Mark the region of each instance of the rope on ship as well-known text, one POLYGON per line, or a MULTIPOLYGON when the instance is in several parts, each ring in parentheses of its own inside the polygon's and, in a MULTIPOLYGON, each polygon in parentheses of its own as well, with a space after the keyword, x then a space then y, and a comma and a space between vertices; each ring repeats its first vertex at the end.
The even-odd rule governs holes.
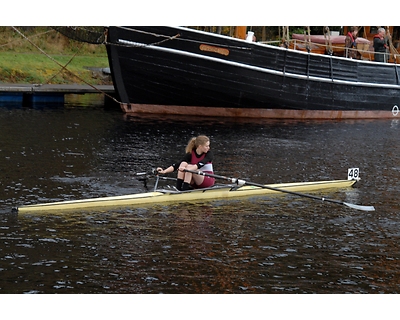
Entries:
POLYGON ((289 47, 290 40, 289 35, 289 27, 287 26, 283 26, 282 29, 282 37, 283 45, 287 50, 289 47))
POLYGON ((306 49, 309 54, 311 51, 311 36, 310 27, 308 26, 307 28, 308 40, 306 36, 306 31, 304 31, 304 40, 306 44, 306 49))
POLYGON ((103 27, 92 27, 68 26, 63 27, 51 27, 55 30, 67 37, 74 40, 94 44, 104 44, 105 40, 105 35, 103 27))
MULTIPOLYGON (((31 35, 30 38, 37 37, 44 35, 48 33, 55 32, 55 30, 46 30, 48 31, 38 33, 34 35, 31 35)), ((20 39, 15 39, 13 40, 8 42, 0 45, 0 47, 2 47, 9 46, 15 42, 18 42, 22 40, 20 39)))
POLYGON ((58 73, 57 73, 46 82, 48 82, 52 79, 58 74, 62 71, 64 70, 81 81, 94 89, 100 93, 101 93, 108 97, 117 103, 121 103, 114 97, 99 89, 86 81, 78 75, 66 68, 77 54, 79 51, 76 53, 74 55, 65 65, 63 65, 49 55, 47 53, 34 43, 19 30, 16 27, 12 26, 13 30, 14 30, 26 40, 47 57, 61 67, 61 68, 58 73))
MULTIPOLYGON (((394 58, 394 63, 397 64, 397 58, 400 57, 400 55, 396 48, 394 46, 392 40, 392 38, 389 27, 386 27, 388 37, 388 41, 389 45, 390 53, 392 53, 394 58)), ((397 67, 396 65, 396 69, 397 71, 397 67)))
POLYGON ((332 42, 330 36, 330 32, 329 27, 325 26, 323 30, 325 40, 325 44, 327 49, 327 53, 330 55, 334 54, 333 53, 332 42))
POLYGON ((156 37, 163 37, 167 39, 161 40, 161 41, 146 45, 144 46, 155 46, 163 43, 167 41, 176 39, 180 37, 180 34, 177 34, 173 36, 169 36, 147 32, 140 30, 128 28, 120 27, 118 28, 123 29, 128 31, 132 31, 149 35, 156 37))
POLYGON ((195 43, 198 44, 206 44, 208 45, 221 47, 233 49, 245 50, 247 51, 252 50, 252 49, 248 47, 238 46, 226 45, 219 43, 214 43, 202 41, 199 41, 191 39, 187 39, 181 38, 181 35, 179 33, 173 36, 169 36, 135 29, 122 27, 117 27, 128 31, 133 31, 139 33, 150 35, 156 37, 164 37, 165 39, 157 42, 146 44, 133 43, 120 44, 110 43, 106 41, 105 40, 105 44, 110 45, 116 46, 135 47, 140 47, 155 46, 167 41, 174 40, 189 42, 195 43))

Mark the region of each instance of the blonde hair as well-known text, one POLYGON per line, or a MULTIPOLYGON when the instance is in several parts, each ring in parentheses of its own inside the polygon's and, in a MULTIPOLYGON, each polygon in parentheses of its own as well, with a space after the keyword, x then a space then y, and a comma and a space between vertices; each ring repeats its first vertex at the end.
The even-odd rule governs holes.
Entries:
POLYGON ((186 147, 186 153, 190 153, 199 146, 204 145, 211 140, 206 136, 204 135, 199 135, 199 136, 191 138, 189 141, 187 146, 186 147))

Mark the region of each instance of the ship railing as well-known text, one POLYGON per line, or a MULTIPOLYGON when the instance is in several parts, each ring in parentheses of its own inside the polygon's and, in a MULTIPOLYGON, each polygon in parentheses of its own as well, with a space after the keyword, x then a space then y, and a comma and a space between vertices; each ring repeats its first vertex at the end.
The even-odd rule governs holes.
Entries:
POLYGON ((280 41, 260 41, 259 43, 278 46, 284 46, 296 50, 312 52, 317 53, 323 53, 332 52, 334 55, 339 56, 349 57, 350 51, 355 51, 361 56, 361 60, 374 61, 375 54, 379 55, 383 55, 384 62, 389 62, 400 63, 400 55, 395 48, 391 48, 391 52, 384 53, 386 52, 381 53, 379 52, 375 53, 375 51, 370 49, 370 44, 358 44, 358 47, 355 49, 349 48, 345 48, 344 44, 341 46, 337 46, 326 44, 311 42, 303 40, 297 39, 292 39, 284 42, 280 41))

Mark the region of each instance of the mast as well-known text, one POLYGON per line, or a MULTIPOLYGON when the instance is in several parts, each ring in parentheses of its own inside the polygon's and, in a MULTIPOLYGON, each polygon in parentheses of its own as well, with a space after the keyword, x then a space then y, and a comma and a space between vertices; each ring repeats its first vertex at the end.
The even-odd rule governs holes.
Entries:
POLYGON ((235 31, 235 37, 241 39, 246 39, 246 33, 247 27, 245 26, 236 26, 235 31))

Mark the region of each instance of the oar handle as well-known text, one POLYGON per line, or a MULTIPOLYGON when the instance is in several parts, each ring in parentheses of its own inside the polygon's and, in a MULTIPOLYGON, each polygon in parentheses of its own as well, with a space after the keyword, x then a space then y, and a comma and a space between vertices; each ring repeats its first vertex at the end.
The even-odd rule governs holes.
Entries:
POLYGON ((155 170, 157 169, 152 169, 149 171, 133 173, 133 175, 137 177, 141 177, 154 176, 158 174, 159 173, 155 170))
POLYGON ((162 180, 175 180, 176 182, 176 178, 171 177, 167 177, 159 174, 156 170, 157 169, 152 169, 151 171, 147 172, 138 172, 133 174, 135 177, 136 178, 140 181, 155 177, 162 180))

